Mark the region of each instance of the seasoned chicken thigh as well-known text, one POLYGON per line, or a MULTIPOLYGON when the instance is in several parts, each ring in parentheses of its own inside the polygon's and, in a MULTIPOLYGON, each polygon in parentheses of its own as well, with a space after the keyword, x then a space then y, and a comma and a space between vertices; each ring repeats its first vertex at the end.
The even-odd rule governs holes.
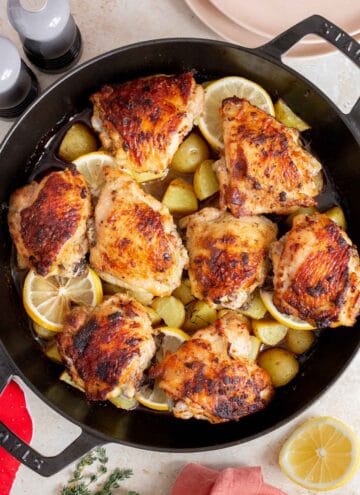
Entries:
POLYGON ((239 315, 228 313, 219 320, 215 321, 213 325, 196 332, 191 339, 183 343, 175 353, 169 354, 157 365, 150 370, 150 376, 159 380, 159 387, 165 391, 174 402, 173 413, 177 418, 188 419, 192 417, 208 420, 212 423, 219 423, 231 420, 237 420, 244 416, 263 409, 273 396, 273 389, 270 378, 267 372, 245 357, 250 349, 249 327, 247 321, 239 315))
POLYGON ((229 208, 234 216, 274 213, 282 214, 289 213, 297 206, 311 206, 316 204, 314 197, 319 193, 322 187, 322 182, 320 174, 321 164, 308 152, 301 145, 299 132, 295 129, 286 127, 271 116, 251 104, 247 100, 234 97, 223 100, 221 113, 223 121, 225 152, 225 158, 218 161, 216 166, 220 187, 220 205, 222 209, 229 208))
POLYGON ((166 171, 178 147, 187 133, 192 129, 195 118, 201 113, 203 104, 203 88, 196 83, 191 72, 182 74, 170 76, 166 75, 159 75, 133 80, 119 85, 105 86, 91 97, 94 107, 92 122, 93 127, 100 132, 100 138, 104 148, 113 154, 121 168, 134 171, 135 173, 150 172, 162 176, 166 171))
POLYGON ((10 198, 8 221, 10 233, 20 256, 25 266, 34 269, 40 276, 55 275, 71 276, 81 274, 85 267, 84 258, 88 250, 88 243, 86 235, 88 221, 91 214, 91 208, 90 195, 84 178, 73 167, 62 171, 52 172, 39 182, 35 181, 15 191, 10 198))
POLYGON ((184 219, 183 224, 187 225, 186 239, 190 258, 189 273, 192 294, 199 299, 204 300, 212 305, 235 309, 241 307, 252 292, 263 283, 268 269, 267 257, 270 244, 276 239, 277 229, 276 225, 266 218, 259 216, 252 216, 236 218, 229 213, 220 211, 215 208, 206 208, 184 219))
POLYGON ((95 211, 95 230, 96 240, 90 251, 90 263, 101 278, 111 283, 136 292, 147 302, 154 296, 161 296, 170 295, 175 288, 180 285, 182 272, 188 261, 187 252, 183 246, 172 217, 167 208, 152 196, 145 193, 139 185, 127 174, 110 167, 104 167, 105 184, 101 192, 95 211))
POLYGON ((300 318, 319 328, 323 327, 352 326, 360 310, 360 265, 358 252, 345 232, 334 222, 326 216, 321 214, 316 214, 311 216, 301 215, 295 216, 292 229, 278 241, 271 246, 271 255, 274 271, 274 303, 280 311, 300 318))
POLYGON ((67 316, 63 331, 57 335, 58 348, 64 362, 69 370, 73 381, 84 389, 88 400, 105 400, 123 395, 127 398, 133 398, 143 376, 144 369, 148 367, 156 349, 150 318, 144 307, 138 302, 120 294, 116 294, 94 308, 82 306, 75 307, 67 316))

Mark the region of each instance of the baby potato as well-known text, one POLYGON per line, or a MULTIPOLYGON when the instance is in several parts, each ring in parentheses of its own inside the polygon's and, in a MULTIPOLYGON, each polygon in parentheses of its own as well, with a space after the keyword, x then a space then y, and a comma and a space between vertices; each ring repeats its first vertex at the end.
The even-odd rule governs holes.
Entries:
POLYGON ((262 319, 252 320, 252 328, 255 335, 264 344, 271 346, 275 346, 284 339, 288 331, 287 327, 268 317, 262 319))
POLYGON ((199 200, 203 200, 211 196, 219 190, 219 184, 215 173, 212 166, 215 160, 206 160, 202 162, 196 170, 194 175, 193 184, 194 190, 196 195, 199 200))
POLYGON ((185 305, 189 304, 189 303, 195 299, 191 292, 190 280, 188 279, 183 279, 181 283, 179 287, 178 287, 173 291, 173 295, 177 298, 185 305))
POLYGON ((316 208, 312 207, 300 207, 292 213, 287 216, 285 222, 289 227, 292 227, 294 217, 300 214, 309 215, 311 215, 317 212, 318 211, 316 208))
POLYGON ((252 295, 250 301, 248 302, 242 307, 239 310, 242 314, 250 318, 255 319, 260 319, 264 317, 267 311, 267 310, 262 301, 259 290, 256 290, 252 295))
POLYGON ((152 307, 146 306, 145 305, 145 310, 146 310, 150 318, 152 325, 155 325, 160 324, 162 319, 158 314, 152 307))
POLYGON ((272 382, 275 387, 280 387, 285 385, 291 381, 295 377, 299 370, 299 364, 293 354, 286 350, 281 348, 270 348, 260 353, 258 360, 258 365, 269 373, 272 382))
POLYGON ((192 185, 182 179, 178 178, 173 180, 172 180, 167 188, 163 197, 162 202, 168 208, 171 213, 187 214, 194 213, 198 208, 198 203, 192 185))
POLYGON ((186 316, 185 321, 183 327, 186 331, 194 332, 199 329, 204 328, 212 324, 218 317, 216 309, 208 305, 206 302, 198 300, 190 303, 186 310, 186 316))
POLYGON ((297 330, 289 329, 286 338, 286 343, 289 350, 295 354, 302 354, 309 350, 315 341, 315 334, 311 331, 301 330, 297 330))
POLYGON ((193 173, 202 162, 210 157, 209 147, 202 137, 192 131, 179 147, 174 156, 170 167, 177 172, 186 173, 193 173))
POLYGON ((275 113, 275 117, 278 121, 287 126, 298 129, 299 131, 303 131, 311 128, 310 126, 291 110, 289 106, 280 98, 274 105, 275 113))
POLYGON ((257 358, 260 350, 261 345, 261 341, 255 336, 251 335, 250 337, 251 345, 251 349, 247 357, 249 359, 253 361, 256 361, 257 358))
POLYGON ((345 230, 347 228, 345 215, 343 210, 340 206, 336 206, 331 208, 324 213, 327 217, 334 221, 338 226, 345 230))
POLYGON ((76 123, 69 128, 69 129, 66 133, 60 145, 58 152, 58 156, 64 161, 71 162, 83 155, 98 150, 98 143, 96 138, 90 129, 84 124, 80 123, 76 123))
POLYGON ((152 304, 152 307, 165 323, 167 326, 180 328, 183 324, 185 319, 185 309, 183 304, 180 300, 173 296, 169 296, 165 297, 159 297, 154 300, 152 304))

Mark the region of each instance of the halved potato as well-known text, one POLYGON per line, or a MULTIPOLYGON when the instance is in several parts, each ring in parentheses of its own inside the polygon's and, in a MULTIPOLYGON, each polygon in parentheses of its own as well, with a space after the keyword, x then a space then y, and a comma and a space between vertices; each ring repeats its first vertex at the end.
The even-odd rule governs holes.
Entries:
POLYGON ((257 358, 260 350, 261 344, 262 344, 260 340, 255 336, 251 335, 250 337, 251 345, 251 349, 247 357, 251 360, 256 361, 257 358))
POLYGON ((216 309, 208 305, 206 302, 197 300, 189 304, 186 310, 186 316, 183 328, 188 331, 194 332, 199 329, 204 328, 212 324, 218 317, 216 309))
POLYGON ((281 348, 272 348, 261 352, 258 358, 258 365, 269 373, 272 382, 275 387, 283 386, 290 382, 295 377, 299 370, 299 364, 293 354, 286 350, 281 348))
POLYGON ((172 180, 167 188, 163 197, 162 202, 167 207, 171 213, 187 214, 194 213, 198 208, 198 202, 192 186, 192 185, 182 179, 178 178, 173 180, 172 180))
POLYGON ((288 331, 287 327, 268 317, 256 320, 252 320, 252 326, 255 336, 259 338, 262 343, 271 346, 275 346, 284 339, 288 331))
POLYGON ((60 145, 58 152, 58 156, 63 160, 69 162, 73 161, 82 155, 98 150, 98 142, 92 131, 83 123, 76 123, 69 128, 69 129, 66 133, 60 145))
POLYGON ((286 338, 286 343, 289 350, 295 354, 302 354, 309 350, 315 341, 315 334, 311 331, 301 330, 297 330, 289 329, 286 338))
POLYGON ((291 110, 291 109, 281 98, 274 104, 275 114, 275 118, 280 122, 288 127, 297 128, 300 132, 305 130, 310 129, 310 126, 303 120, 291 110))
POLYGON ((183 279, 179 287, 178 287, 173 291, 173 295, 179 299, 185 306, 195 299, 191 292, 190 280, 188 279, 183 279))
POLYGON ((316 213, 318 210, 314 207, 300 207, 292 213, 287 216, 285 221, 288 226, 291 227, 292 227, 294 217, 300 214, 308 215, 312 215, 316 213))
POLYGON ((211 196, 216 193, 219 189, 219 184, 215 173, 213 167, 214 160, 206 160, 202 162, 196 170, 194 175, 193 184, 194 190, 196 195, 199 200, 203 200, 211 196))
POLYGON ((264 317, 267 311, 267 310, 261 299, 259 290, 257 289, 252 295, 249 301, 242 307, 239 310, 242 314, 250 318, 255 319, 260 319, 264 317))
POLYGON ((188 137, 183 142, 179 147, 174 156, 171 165, 172 169, 182 173, 193 173, 201 163, 209 158, 210 154, 209 148, 204 139, 195 133, 190 133, 188 137))
POLYGON ((180 328, 183 324, 185 319, 185 309, 183 304, 180 300, 173 296, 168 296, 164 297, 159 297, 154 300, 152 304, 152 307, 165 323, 167 326, 180 328))
POLYGON ((343 229, 346 230, 347 227, 346 220, 344 212, 342 208, 338 206, 335 206, 324 212, 325 215, 332 220, 339 226, 343 229))

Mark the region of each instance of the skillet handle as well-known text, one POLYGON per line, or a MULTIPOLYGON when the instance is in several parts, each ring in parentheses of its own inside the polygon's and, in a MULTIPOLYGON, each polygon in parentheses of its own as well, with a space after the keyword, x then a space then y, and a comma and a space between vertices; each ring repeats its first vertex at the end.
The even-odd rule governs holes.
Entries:
MULTIPOLYGON (((319 15, 313 15, 302 21, 279 35, 269 42, 256 49, 277 60, 281 60, 281 56, 305 36, 309 34, 316 34, 332 44, 352 61, 356 66, 360 68, 360 44, 353 38, 341 29, 328 20, 319 15)), ((342 113, 343 119, 349 123, 355 133, 360 144, 360 99, 359 97, 349 114, 342 113)))
MULTIPOLYGON (((58 472, 93 448, 102 444, 102 440, 86 433, 83 429, 81 434, 67 447, 60 453, 54 456, 46 457, 35 450, 28 445, 16 435, 0 420, 0 447, 3 447, 6 451, 20 462, 40 475, 46 477, 50 476, 58 472)), ((12 377, 16 375, 16 371, 12 366, 10 358, 0 344, 0 395, 12 377)))

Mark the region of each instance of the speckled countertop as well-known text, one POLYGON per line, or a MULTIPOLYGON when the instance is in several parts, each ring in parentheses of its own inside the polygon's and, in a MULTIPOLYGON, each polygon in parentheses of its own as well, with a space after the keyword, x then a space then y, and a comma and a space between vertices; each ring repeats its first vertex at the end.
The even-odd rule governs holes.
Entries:
MULTIPOLYGON (((276 431, 244 445, 221 450, 194 454, 172 454, 143 451, 114 444, 107 445, 111 466, 132 467, 135 475, 118 490, 118 495, 126 493, 126 489, 136 490, 142 495, 167 495, 180 468, 187 462, 199 462, 217 468, 236 465, 261 465, 267 481, 279 487, 290 495, 307 495, 311 493, 295 485, 284 476, 278 467, 277 458, 280 446, 295 426, 311 416, 332 415, 348 423, 360 436, 360 355, 358 355, 335 385, 314 405, 299 417, 276 431)), ((182 0, 71 0, 71 9, 82 32, 84 43, 82 61, 116 47, 142 40, 169 37, 188 37, 219 38, 195 17, 182 0)), ((340 54, 336 53, 316 59, 292 59, 289 63, 322 89, 345 111, 349 111, 359 94, 360 82, 360 72, 340 54)), ((25 386, 27 400, 34 424, 33 447, 46 455, 53 455, 59 452, 79 434, 79 429, 46 406, 25 386)), ((59 488, 68 478, 71 466, 50 478, 43 478, 21 466, 11 495, 32 495, 36 493, 51 495, 59 494, 59 488)), ((19 40, 6 19, 5 0, 0 1, 0 33, 10 38, 20 47, 19 40)), ((360 495, 360 472, 345 488, 332 491, 334 495, 360 495)), ((55 80, 57 76, 44 75, 35 70, 39 78, 41 87, 45 88, 55 80)), ((0 121, 0 140, 11 126, 0 121)), ((36 0, 27 0, 29 5, 36 0)))

